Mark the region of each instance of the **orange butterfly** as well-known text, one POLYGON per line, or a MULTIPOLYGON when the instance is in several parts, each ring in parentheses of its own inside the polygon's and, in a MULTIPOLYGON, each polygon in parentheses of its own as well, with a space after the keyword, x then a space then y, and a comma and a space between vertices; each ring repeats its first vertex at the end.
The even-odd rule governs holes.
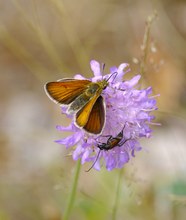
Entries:
POLYGON ((67 113, 71 114, 75 114, 75 123, 78 127, 82 128, 86 131, 93 134, 99 134, 102 132, 105 122, 105 103, 103 98, 101 95, 102 91, 109 85, 108 81, 110 77, 108 79, 104 79, 100 81, 96 82, 92 82, 86 79, 79 80, 81 79, 64 79, 54 82, 50 82, 45 85, 45 89, 46 93, 54 102, 59 104, 68 106, 67 113))

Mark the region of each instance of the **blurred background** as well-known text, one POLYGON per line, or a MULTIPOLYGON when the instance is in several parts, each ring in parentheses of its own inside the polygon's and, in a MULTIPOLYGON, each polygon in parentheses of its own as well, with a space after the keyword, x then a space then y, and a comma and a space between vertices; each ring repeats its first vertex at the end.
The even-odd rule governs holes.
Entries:
MULTIPOLYGON (((151 26, 151 33, 148 45, 148 53, 143 77, 141 81, 144 86, 153 86, 154 94, 162 94, 157 99, 159 109, 156 113, 156 122, 161 122, 162 126, 153 126, 153 137, 142 142, 143 150, 124 167, 117 215, 117 219, 138 220, 157 220, 161 219, 178 220, 185 219, 186 211, 186 88, 186 1, 160 0, 153 1, 141 0, 95 0, 91 1, 81 0, 77 1, 73 0, 64 1, 56 0, 10 0, 6 1, 0 0, 0 83, 1 104, 0 111, 1 115, 0 132, 0 220, 58 220, 65 209, 76 163, 72 160, 64 146, 57 145, 54 141, 68 135, 55 130, 56 125, 68 125, 69 121, 60 114, 60 108, 49 100, 44 91, 43 87, 46 82, 53 81, 65 77, 72 77, 77 73, 81 73, 87 77, 92 77, 89 64, 90 59, 95 59, 106 64, 106 70, 123 62, 129 63, 132 70, 126 77, 130 77, 140 72, 140 66, 144 53, 141 46, 144 38, 147 17, 156 10, 158 15, 151 26)), ((89 173, 84 172, 91 164, 82 165, 76 200, 70 219, 82 220, 89 219, 111 219, 111 211, 114 201, 119 170, 108 172, 104 168, 99 172, 92 169, 89 173)))

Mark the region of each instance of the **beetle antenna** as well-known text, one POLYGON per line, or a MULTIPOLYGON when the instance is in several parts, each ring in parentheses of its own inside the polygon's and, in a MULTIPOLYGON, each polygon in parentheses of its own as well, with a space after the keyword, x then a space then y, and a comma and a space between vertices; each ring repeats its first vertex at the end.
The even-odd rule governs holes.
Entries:
POLYGON ((94 162, 91 167, 87 170, 85 171, 88 172, 93 168, 97 161, 101 152, 101 149, 100 149, 94 162))

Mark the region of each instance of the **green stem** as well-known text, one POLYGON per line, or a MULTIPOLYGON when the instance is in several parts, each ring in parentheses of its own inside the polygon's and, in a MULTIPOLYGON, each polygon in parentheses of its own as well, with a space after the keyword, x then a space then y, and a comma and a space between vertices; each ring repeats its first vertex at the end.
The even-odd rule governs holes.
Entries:
POLYGON ((120 193, 121 185, 121 181, 123 174, 123 169, 121 169, 119 173, 119 178, 118 179, 116 191, 116 195, 113 207, 112 214, 112 220, 116 220, 116 217, 118 206, 119 197, 120 193))
POLYGON ((64 216, 60 219, 63 220, 68 220, 73 206, 75 199, 75 198, 78 182, 80 171, 81 165, 81 161, 80 159, 77 163, 77 167, 76 168, 74 177, 71 190, 68 200, 68 202, 66 208, 64 212, 64 216))

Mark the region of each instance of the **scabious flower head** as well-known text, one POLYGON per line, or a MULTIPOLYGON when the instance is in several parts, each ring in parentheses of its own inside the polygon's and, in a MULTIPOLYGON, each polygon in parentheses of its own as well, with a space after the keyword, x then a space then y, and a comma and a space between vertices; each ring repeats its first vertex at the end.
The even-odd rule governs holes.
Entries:
MULTIPOLYGON (((129 71, 128 64, 124 63, 120 64, 119 67, 112 67, 109 74, 102 76, 102 69, 100 65, 97 61, 93 60, 89 63, 94 74, 94 78, 88 79, 94 82, 104 79, 108 79, 110 77, 108 86, 102 93, 102 97, 104 98, 106 107, 106 114, 105 125, 101 135, 93 135, 76 126, 73 117, 66 113, 66 108, 62 107, 62 113, 65 113, 68 117, 72 117, 72 123, 67 127, 57 126, 58 131, 69 131, 73 133, 69 136, 55 142, 66 146, 66 148, 72 148, 72 156, 75 161, 81 158, 82 165, 86 162, 96 162, 93 167, 99 171, 101 167, 104 164, 107 170, 111 170, 115 168, 122 168, 131 158, 135 156, 135 152, 142 149, 139 142, 140 138, 144 137, 149 138, 151 135, 152 130, 150 129, 149 125, 154 118, 150 113, 157 109, 156 104, 156 100, 152 97, 150 97, 152 91, 151 87, 144 89, 137 89, 137 85, 141 75, 135 75, 132 79, 123 81, 123 76, 129 71), (108 139, 108 136, 115 137, 123 130, 123 143, 121 146, 117 145, 113 148, 108 150, 100 150, 98 146, 101 143, 107 143, 108 139), (99 157, 97 158, 98 153, 99 153, 99 157)), ((84 79, 82 75, 77 75, 73 78, 80 79, 84 79)))

